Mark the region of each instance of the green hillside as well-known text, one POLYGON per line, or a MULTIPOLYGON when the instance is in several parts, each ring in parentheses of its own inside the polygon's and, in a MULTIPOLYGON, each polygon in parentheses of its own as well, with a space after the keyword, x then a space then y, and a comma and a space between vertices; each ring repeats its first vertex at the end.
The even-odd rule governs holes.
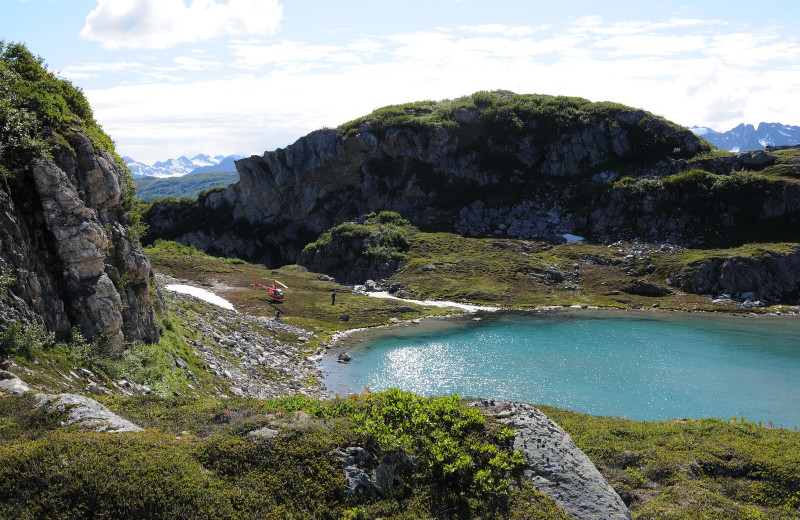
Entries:
POLYGON ((196 198, 199 192, 219 187, 224 187, 239 181, 239 174, 235 172, 207 172, 179 177, 166 178, 146 177, 134 178, 138 190, 136 195, 140 200, 147 201, 171 197, 178 198, 186 197, 191 198, 196 198))

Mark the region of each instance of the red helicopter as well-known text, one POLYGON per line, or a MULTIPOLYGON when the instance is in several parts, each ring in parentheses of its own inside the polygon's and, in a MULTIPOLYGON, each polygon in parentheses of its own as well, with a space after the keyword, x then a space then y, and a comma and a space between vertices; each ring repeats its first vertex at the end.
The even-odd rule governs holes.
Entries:
POLYGON ((278 281, 273 279, 272 287, 258 283, 254 277, 253 287, 259 287, 266 290, 268 297, 275 301, 282 302, 285 296, 282 290, 276 286, 279 285, 285 289, 288 289, 288 287, 282 283, 278 281))

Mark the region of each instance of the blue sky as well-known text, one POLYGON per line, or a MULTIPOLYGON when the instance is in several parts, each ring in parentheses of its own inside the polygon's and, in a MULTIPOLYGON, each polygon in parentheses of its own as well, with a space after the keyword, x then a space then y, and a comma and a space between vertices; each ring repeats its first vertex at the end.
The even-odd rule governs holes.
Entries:
POLYGON ((145 163, 196 153, 251 154, 286 146, 316 128, 335 126, 386 105, 418 100, 454 98, 480 90, 507 89, 517 92, 583 96, 593 101, 610 100, 640 107, 687 126, 698 125, 725 131, 740 123, 777 122, 800 125, 800 8, 795 0, 773 1, 767 6, 743 1, 626 1, 408 0, 400 2, 369 0, 0 0, 0 39, 23 42, 61 76, 84 89, 99 121, 117 143, 118 151, 145 163))

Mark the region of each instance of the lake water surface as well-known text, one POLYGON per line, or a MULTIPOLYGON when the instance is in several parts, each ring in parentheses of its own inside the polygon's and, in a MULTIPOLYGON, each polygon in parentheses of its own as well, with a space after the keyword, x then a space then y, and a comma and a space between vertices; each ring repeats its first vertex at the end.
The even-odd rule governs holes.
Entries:
POLYGON ((373 390, 397 387, 423 395, 459 394, 464 397, 490 397, 550 405, 596 415, 621 416, 639 420, 744 416, 746 420, 790 428, 800 425, 800 319, 793 317, 724 317, 683 313, 587 311, 486 315, 480 323, 471 319, 451 321, 425 320, 421 325, 402 327, 345 340, 322 361, 329 391, 343 395, 361 391, 367 385, 373 390), (335 356, 344 349, 354 357, 348 364, 336 363, 335 356))

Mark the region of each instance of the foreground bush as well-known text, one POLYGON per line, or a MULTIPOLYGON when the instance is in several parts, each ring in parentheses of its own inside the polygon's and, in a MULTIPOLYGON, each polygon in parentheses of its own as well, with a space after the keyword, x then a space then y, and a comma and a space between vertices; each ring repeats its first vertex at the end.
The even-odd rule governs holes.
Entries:
POLYGON ((0 399, 0 498, 4 517, 13 518, 413 518, 521 518, 566 519, 556 504, 519 480, 521 457, 509 447, 509 432, 462 403, 458 397, 424 398, 397 390, 320 402, 300 396, 262 402, 251 400, 225 401, 148 397, 107 399, 107 406, 148 429, 138 434, 97 434, 57 426, 59 419, 39 412, 29 413, 32 397, 0 399), (342 462, 332 452, 352 446, 362 446, 378 456, 391 453, 409 462, 398 472, 398 482, 385 494, 348 497, 342 462), (265 426, 280 431, 276 437, 253 437, 247 433, 265 426))

